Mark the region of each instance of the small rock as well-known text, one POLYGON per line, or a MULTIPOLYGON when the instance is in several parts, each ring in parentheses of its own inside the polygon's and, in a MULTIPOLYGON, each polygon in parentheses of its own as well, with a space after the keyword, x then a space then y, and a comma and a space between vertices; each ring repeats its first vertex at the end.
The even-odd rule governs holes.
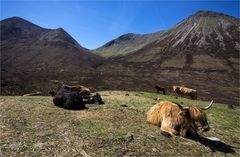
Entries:
POLYGON ((16 143, 9 145, 9 148, 13 150, 17 150, 21 147, 21 143, 19 142, 20 143, 16 143))
POLYGON ((152 148, 152 151, 156 152, 158 150, 156 148, 152 148))
POLYGON ((40 149, 45 145, 47 144, 45 143, 44 143, 38 142, 40 143, 35 143, 33 147, 36 148, 40 148, 40 149))
POLYGON ((214 131, 217 129, 214 127, 210 127, 211 130, 214 131))
POLYGON ((127 142, 131 142, 135 139, 134 138, 132 134, 128 134, 124 136, 124 137, 127 142))
POLYGON ((83 150, 82 149, 81 153, 83 156, 84 157, 91 157, 83 150))
POLYGON ((69 125, 68 123, 61 123, 63 124, 59 124, 57 127, 62 130, 63 129, 67 128, 69 125))
POLYGON ((4 125, 0 124, 0 127, 1 129, 7 127, 4 125))
POLYGON ((34 126, 34 128, 39 129, 44 129, 44 122, 37 122, 34 126))
POLYGON ((154 140, 156 140, 156 137, 152 135, 148 134, 150 135, 147 135, 148 138, 154 140))

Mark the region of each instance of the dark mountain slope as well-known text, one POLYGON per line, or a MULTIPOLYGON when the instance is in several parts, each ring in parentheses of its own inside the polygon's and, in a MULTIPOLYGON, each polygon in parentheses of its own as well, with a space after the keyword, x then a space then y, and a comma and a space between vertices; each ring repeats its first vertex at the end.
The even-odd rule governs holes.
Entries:
POLYGON ((102 62, 102 58, 90 52, 85 48, 81 47, 70 35, 61 28, 57 29, 45 29, 35 25, 23 19, 16 17, 14 17, 1 21, 1 75, 2 73, 1 83, 2 87, 1 92, 3 94, 11 94, 22 92, 28 89, 32 89, 32 83, 37 87, 42 82, 46 82, 39 86, 49 86, 49 80, 66 80, 78 77, 86 73, 92 73, 95 66, 102 62), (15 90, 16 85, 17 86, 25 89, 15 90))

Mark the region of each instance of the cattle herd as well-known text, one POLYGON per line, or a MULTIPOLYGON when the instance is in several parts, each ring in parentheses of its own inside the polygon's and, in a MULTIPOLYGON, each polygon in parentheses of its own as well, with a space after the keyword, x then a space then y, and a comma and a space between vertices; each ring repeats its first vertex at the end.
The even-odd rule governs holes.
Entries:
MULTIPOLYGON (((194 89, 189 88, 181 86, 173 86, 173 92, 178 95, 183 96, 183 95, 190 96, 191 99, 197 99, 197 91, 194 89)), ((155 85, 155 88, 158 94, 160 91, 163 92, 164 95, 166 95, 166 89, 157 85, 155 85)))
MULTIPOLYGON (((148 111, 147 116, 147 123, 155 125, 160 127, 161 133, 168 136, 176 135, 184 137, 201 134, 209 130, 209 127, 206 114, 202 111, 208 109, 213 105, 213 101, 206 107, 202 108, 196 105, 191 105, 187 107, 184 107, 179 104, 167 101, 163 101, 156 104, 148 111)), ((78 110, 84 109, 86 108, 85 104, 104 104, 101 97, 99 92, 92 96, 89 88, 81 85, 77 85, 71 86, 63 84, 56 92, 52 90, 47 93, 53 97, 53 102, 56 106, 67 109, 78 110)), ((197 91, 186 87, 178 86, 173 86, 173 92, 181 96, 185 95, 189 96, 193 99, 197 99, 197 91)), ((155 88, 159 94, 160 90, 165 95, 166 93, 165 88, 160 87, 156 84, 155 88)), ((43 95, 40 91, 35 93, 30 93, 22 96, 32 96, 43 95)))

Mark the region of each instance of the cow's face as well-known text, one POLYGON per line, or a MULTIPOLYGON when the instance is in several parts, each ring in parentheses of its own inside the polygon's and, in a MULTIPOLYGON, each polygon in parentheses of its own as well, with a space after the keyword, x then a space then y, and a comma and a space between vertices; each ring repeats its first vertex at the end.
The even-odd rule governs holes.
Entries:
POLYGON ((184 108, 189 110, 189 114, 191 119, 194 123, 194 126, 198 131, 203 132, 209 131, 210 128, 207 120, 207 116, 205 112, 202 110, 206 110, 208 109, 212 106, 213 102, 213 100, 209 105, 203 108, 199 108, 201 107, 194 105, 184 108))
POLYGON ((204 119, 200 119, 202 120, 197 122, 199 123, 197 124, 198 128, 201 132, 205 132, 210 130, 210 128, 206 117, 202 118, 204 119))
POLYGON ((189 109, 190 116, 191 118, 194 122, 197 128, 197 130, 201 131, 199 132, 204 132, 209 131, 210 128, 208 123, 206 114, 202 111, 202 109, 197 106, 190 106, 189 109))

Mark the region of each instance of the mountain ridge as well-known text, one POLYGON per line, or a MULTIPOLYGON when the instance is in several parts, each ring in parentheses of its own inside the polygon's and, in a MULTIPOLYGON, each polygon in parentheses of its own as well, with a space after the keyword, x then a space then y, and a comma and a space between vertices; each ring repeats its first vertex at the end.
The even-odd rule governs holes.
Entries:
MULTIPOLYGON (((167 30, 162 31, 162 33, 151 41, 145 41, 145 45, 144 45, 139 48, 136 46, 132 48, 132 49, 136 50, 134 51, 135 53, 138 49, 139 50, 148 44, 152 44, 150 43, 153 42, 157 40, 165 40, 163 37, 168 33, 175 28, 180 24, 183 22, 192 18, 211 18, 213 19, 218 17, 231 19, 231 20, 235 21, 237 18, 234 17, 229 15, 224 15, 226 14, 210 11, 205 11, 201 10, 188 17, 171 28, 167 30)), ((125 34, 121 36, 115 39, 114 39, 100 47, 96 49, 95 48, 95 52, 104 57, 115 57, 118 55, 123 56, 130 53, 133 53, 133 51, 129 50, 126 52, 125 52, 113 47, 114 48, 106 48, 106 45, 111 42, 118 41, 118 43, 124 42, 125 41, 121 41, 121 37, 125 35, 127 34, 125 34), (109 52, 106 56, 104 51, 114 51, 114 50, 116 51, 111 53, 113 54, 109 54, 109 52), (108 50, 109 49, 111 50, 108 50)), ((121 44, 118 46, 123 48, 121 49, 125 49, 128 45, 121 44)), ((147 34, 145 34, 143 35, 149 36, 154 34, 156 33, 151 33, 147 34)), ((178 43, 174 43, 173 46, 177 46, 178 43)), ((204 44, 204 40, 203 43, 201 43, 199 44, 204 44)), ((171 40, 172 39, 168 39, 166 40, 171 40)), ((239 24, 239 19, 238 22, 239 24)), ((132 34, 131 32, 130 34, 132 34)), ((224 23, 223 24, 224 26, 224 23)))

